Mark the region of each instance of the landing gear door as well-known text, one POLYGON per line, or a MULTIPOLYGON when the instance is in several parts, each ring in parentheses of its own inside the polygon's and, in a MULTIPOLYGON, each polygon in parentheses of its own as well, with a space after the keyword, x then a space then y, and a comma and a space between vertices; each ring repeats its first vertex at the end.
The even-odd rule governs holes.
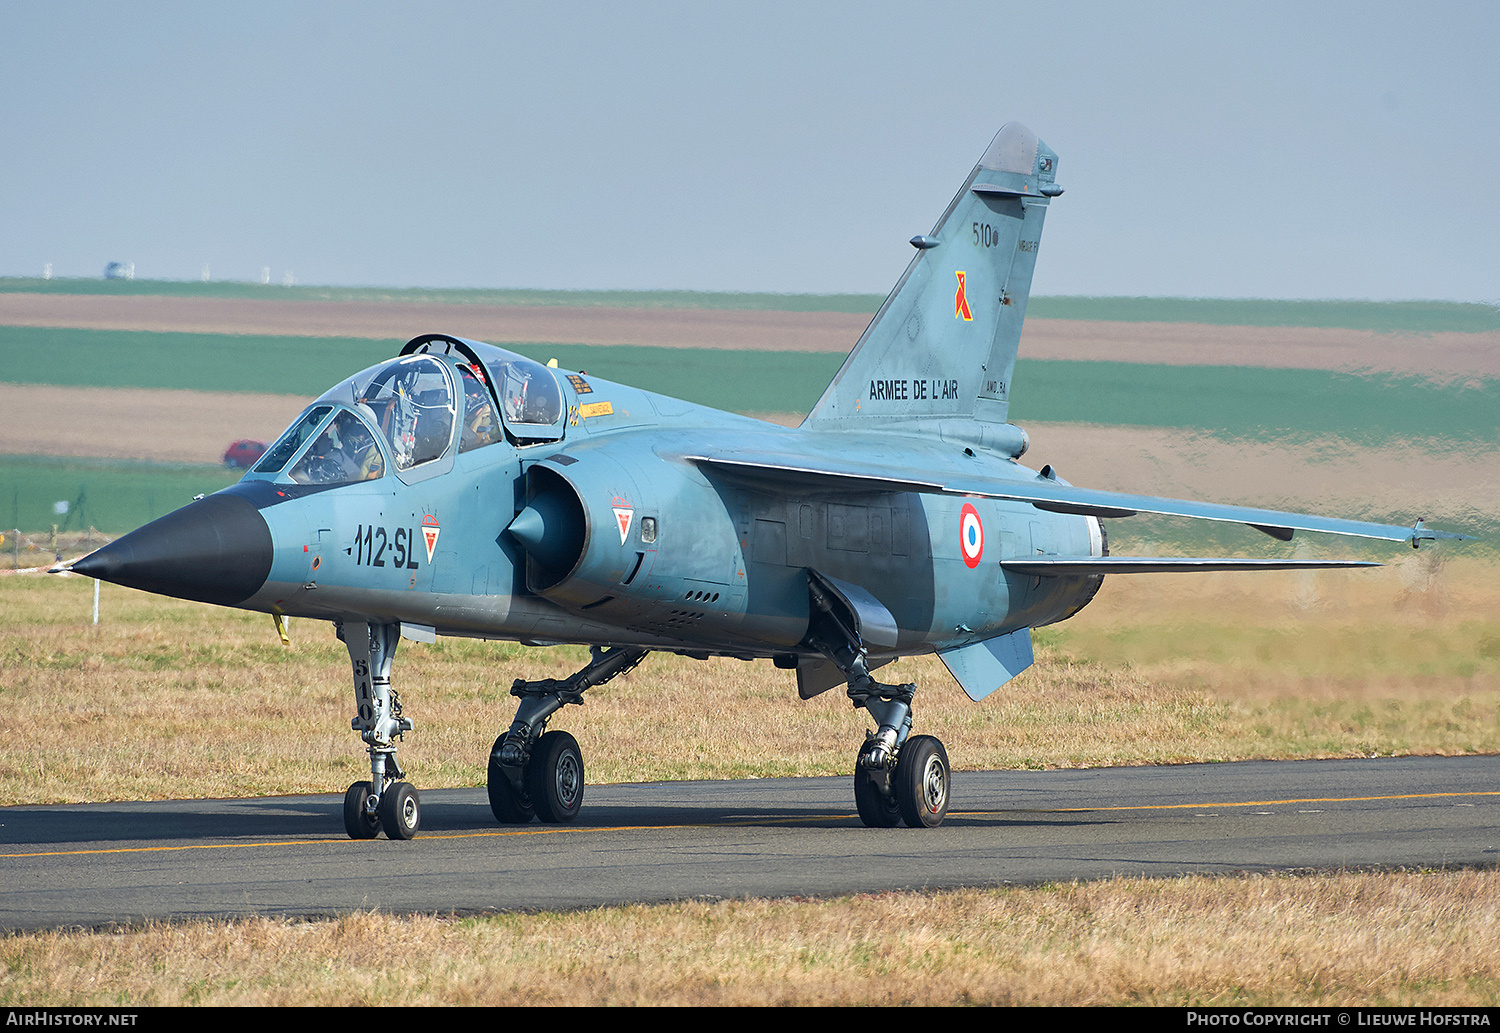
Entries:
POLYGON ((885 606, 863 587, 839 580, 809 568, 809 576, 826 590, 832 592, 845 606, 853 617, 855 626, 852 630, 858 635, 862 643, 879 647, 894 648, 898 643, 898 628, 895 618, 885 606))

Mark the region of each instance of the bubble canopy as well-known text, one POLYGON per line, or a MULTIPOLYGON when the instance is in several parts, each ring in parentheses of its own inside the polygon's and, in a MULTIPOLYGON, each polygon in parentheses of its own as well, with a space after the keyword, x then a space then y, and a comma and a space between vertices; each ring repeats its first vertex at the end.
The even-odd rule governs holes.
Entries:
POLYGON ((495 396, 507 433, 519 445, 562 439, 564 407, 560 388, 553 370, 524 356, 482 342, 440 334, 430 334, 415 338, 403 348, 401 355, 442 354, 474 371, 495 396))
POLYGON ((564 405, 557 379, 549 368, 512 352, 482 343, 443 335, 427 335, 410 341, 399 356, 358 372, 328 390, 298 417, 247 477, 329 486, 379 479, 389 470, 409 484, 451 469, 460 414, 477 403, 464 393, 488 395, 501 417, 507 439, 519 447, 562 438, 564 405))
POLYGON ((458 391, 454 372, 450 366, 430 356, 413 355, 394 359, 356 374, 323 394, 316 402, 349 404, 377 428, 388 447, 397 472, 407 471, 442 457, 449 448, 456 419, 458 391))

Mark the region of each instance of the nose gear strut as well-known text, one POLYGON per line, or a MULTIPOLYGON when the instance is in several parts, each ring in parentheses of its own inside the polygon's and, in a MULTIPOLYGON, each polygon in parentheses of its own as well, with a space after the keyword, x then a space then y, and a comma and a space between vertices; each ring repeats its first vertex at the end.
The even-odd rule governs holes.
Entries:
POLYGON ((398 694, 391 686, 391 670, 400 634, 399 623, 348 622, 337 625, 338 636, 345 642, 352 663, 356 712, 350 727, 360 733, 370 757, 371 780, 352 784, 346 792, 344 807, 345 828, 352 839, 374 838, 383 828, 390 839, 409 840, 415 835, 420 823, 420 800, 396 761, 396 741, 413 728, 412 722, 403 716, 398 694))

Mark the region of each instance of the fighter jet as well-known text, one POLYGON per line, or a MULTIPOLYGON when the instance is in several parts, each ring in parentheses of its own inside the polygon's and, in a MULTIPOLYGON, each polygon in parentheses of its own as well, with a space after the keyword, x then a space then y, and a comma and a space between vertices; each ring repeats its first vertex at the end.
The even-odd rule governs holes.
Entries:
POLYGON ((409 839, 420 829, 420 798, 397 759, 398 742, 413 728, 391 678, 399 638, 433 641, 437 635, 590 646, 590 661, 568 679, 515 680, 516 714, 488 754, 488 798, 499 823, 574 821, 584 798, 584 761, 573 735, 547 726, 563 707, 636 666, 652 651, 771 660, 807 699, 840 685, 875 726, 856 750, 852 794, 865 826, 937 827, 949 810, 950 760, 937 737, 912 734, 915 685, 880 683, 875 672, 899 657, 935 652, 964 691, 977 702, 1033 664, 1032 630, 1078 614, 1110 573, 1371 566, 1361 561, 1110 556, 1104 522, 1141 513, 1247 524, 1283 541, 1302 530, 1410 543, 1463 536, 1426 529, 1092 490, 1020 465, 1029 437, 1007 420, 1011 381, 1045 214, 1059 194, 1057 155, 1022 125, 1002 127, 930 233, 912 238, 916 255, 806 419, 790 429, 540 363, 495 346, 437 332, 414 338, 397 355, 332 387, 301 414, 241 481, 132 532, 72 564, 72 571, 147 591, 238 608, 332 622, 352 661, 355 714, 350 724, 369 752, 370 777, 348 787, 342 812, 349 837, 409 839))

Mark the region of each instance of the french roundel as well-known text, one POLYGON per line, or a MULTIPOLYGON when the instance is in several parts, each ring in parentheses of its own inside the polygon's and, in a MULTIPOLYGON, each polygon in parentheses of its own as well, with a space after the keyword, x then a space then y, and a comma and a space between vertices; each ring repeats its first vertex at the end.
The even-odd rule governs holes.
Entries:
POLYGON ((969 568, 976 568, 982 559, 984 543, 984 532, 978 512, 972 504, 966 503, 962 507, 960 521, 960 541, 964 561, 969 568))

